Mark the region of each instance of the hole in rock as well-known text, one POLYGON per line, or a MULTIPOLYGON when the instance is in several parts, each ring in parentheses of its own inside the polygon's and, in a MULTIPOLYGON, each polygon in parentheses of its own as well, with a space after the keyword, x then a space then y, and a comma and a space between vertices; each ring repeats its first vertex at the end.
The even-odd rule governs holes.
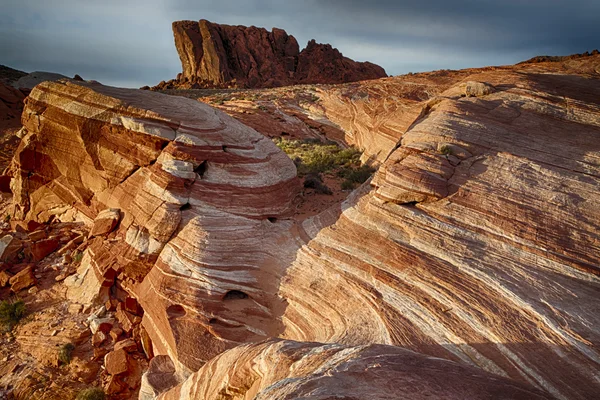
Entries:
POLYGON ((213 318, 209 320, 209 324, 213 325, 218 323, 218 319, 217 318, 213 318))
POLYGON ((267 218, 269 222, 274 223, 278 222, 277 221, 277 218, 273 217, 269 217, 267 218))
POLYGON ((161 145, 161 150, 163 150, 167 147, 170 142, 168 141, 164 141, 166 142, 162 142, 161 145))
POLYGON ((181 212, 182 211, 184 211, 190 209, 191 207, 190 203, 187 203, 183 205, 180 207, 181 212))
POLYGON ((227 152, 227 146, 223 145, 222 148, 223 151, 226 152, 227 152))
POLYGON ((413 207, 417 205, 418 203, 417 201, 413 201, 411 202, 403 203, 402 205, 408 206, 412 206, 413 207))
POLYGON ((223 298, 223 300, 228 300, 245 299, 249 297, 246 293, 236 290, 230 290, 232 291, 227 292, 223 298))
POLYGON ((169 319, 181 318, 182 317, 186 315, 186 312, 182 305, 172 305, 167 308, 166 312, 169 319))
POLYGON ((207 167, 207 161, 203 161, 199 166, 194 169, 195 174, 196 173, 202 178, 206 171, 207 167))

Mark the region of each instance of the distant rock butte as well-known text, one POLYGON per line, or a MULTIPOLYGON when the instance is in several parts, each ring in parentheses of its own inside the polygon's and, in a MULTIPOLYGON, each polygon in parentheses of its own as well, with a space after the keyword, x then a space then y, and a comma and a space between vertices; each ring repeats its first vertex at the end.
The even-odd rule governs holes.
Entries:
POLYGON ((108 237, 92 237, 76 274, 65 279, 70 299, 86 305, 103 299, 110 287, 126 290, 145 310, 142 322, 157 357, 144 378, 142 399, 224 398, 242 399, 331 398, 342 392, 345 399, 388 398, 525 398, 590 399, 600 391, 597 373, 599 364, 600 220, 600 55, 560 63, 545 63, 390 78, 324 89, 321 103, 370 154, 377 155, 381 165, 371 180, 349 195, 346 201, 305 220, 291 218, 299 190, 294 164, 268 139, 221 112, 190 99, 81 82, 43 82, 31 92, 23 113, 24 137, 9 170, 16 218, 44 221, 50 218, 77 219, 101 225, 109 213, 118 219, 108 237), (364 382, 370 392, 358 392, 364 382))
POLYGON ((178 21, 173 23, 173 29, 175 44, 181 60, 183 71, 172 85, 183 87, 272 87, 303 83, 341 83, 386 77, 385 69, 368 62, 356 62, 344 56, 337 50, 326 44, 318 44, 313 40, 309 42, 307 48, 301 51, 295 38, 281 29, 275 28, 270 32, 263 28, 214 24, 205 20, 197 21, 178 21))

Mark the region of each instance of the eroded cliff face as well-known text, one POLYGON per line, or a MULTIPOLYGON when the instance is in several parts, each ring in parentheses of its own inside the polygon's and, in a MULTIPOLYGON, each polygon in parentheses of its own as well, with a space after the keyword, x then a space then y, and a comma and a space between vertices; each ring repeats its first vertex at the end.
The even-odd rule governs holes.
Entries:
POLYGON ((223 25, 215 24, 205 20, 197 21, 179 21, 172 23, 175 43, 182 65, 182 71, 175 86, 252 87, 271 87, 302 83, 339 83, 386 77, 384 69, 372 63, 359 63, 343 56, 340 52, 329 45, 317 44, 314 40, 309 43, 306 49, 300 51, 296 39, 281 29, 275 28, 270 32, 263 28, 223 25))
POLYGON ((143 324, 152 339, 155 356, 140 392, 143 399, 219 398, 226 395, 236 399, 325 398, 340 394, 349 398, 493 397, 587 399, 598 393, 599 299, 600 144, 600 57, 592 56, 566 62, 463 71, 413 78, 396 78, 320 91, 321 106, 355 129, 345 135, 361 139, 366 153, 377 156, 380 166, 374 177, 337 206, 308 219, 293 218, 297 183, 293 163, 266 138, 223 114, 192 100, 86 83, 46 83, 33 90, 22 118, 27 132, 11 168, 15 205, 20 218, 45 220, 51 213, 62 219, 90 220, 107 208, 118 208, 123 215, 114 235, 91 241, 78 274, 68 281, 71 298, 93 303, 112 287, 120 287, 138 298, 145 311, 143 324), (238 346, 272 337, 286 340, 238 346), (368 139, 368 126, 375 121, 372 137, 368 139), (356 392, 360 381, 369 392, 356 392))

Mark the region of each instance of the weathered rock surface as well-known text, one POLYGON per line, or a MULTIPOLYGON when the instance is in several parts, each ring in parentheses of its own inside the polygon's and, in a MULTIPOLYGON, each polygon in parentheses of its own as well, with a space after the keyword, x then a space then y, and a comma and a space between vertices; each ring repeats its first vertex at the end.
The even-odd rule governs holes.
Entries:
MULTIPOLYGON (((301 223, 300 233, 306 244, 299 251, 290 245, 295 258, 281 280, 279 295, 286 300, 281 337, 296 340, 347 344, 382 343, 410 348, 420 353, 464 363, 533 386, 559 399, 587 399, 599 390, 595 378, 600 358, 594 344, 600 342, 597 295, 600 289, 598 239, 600 207, 595 195, 600 185, 600 104, 599 57, 591 57, 563 64, 436 73, 418 77, 367 82, 358 87, 350 85, 324 93, 324 107, 335 102, 334 91, 346 91, 347 105, 361 103, 352 120, 368 124, 371 116, 386 124, 375 125, 371 153, 381 155, 382 165, 370 184, 353 194, 343 205, 301 223), (411 98, 406 79, 420 80, 422 85, 411 98), (405 97, 392 100, 385 90, 405 97)), ((214 364, 210 363, 167 395, 176 397, 183 388, 201 388, 214 364)), ((237 368, 240 355, 218 367, 226 375, 237 368)), ((349 108, 341 104, 338 109, 347 121, 349 108)), ((269 398, 286 398, 280 392, 269 398)), ((360 136, 369 138, 366 127, 360 136)))
POLYGON ((296 39, 280 29, 275 28, 270 32, 263 28, 238 26, 220 25, 204 20, 197 21, 178 21, 173 23, 173 29, 175 44, 181 60, 183 72, 178 78, 177 86, 204 87, 269 87, 303 83, 339 83, 386 77, 384 69, 372 63, 359 63, 343 56, 340 52, 329 45, 317 44, 314 40, 309 43, 306 49, 300 52, 296 39))
MULTIPOLYGON (((300 188, 293 162, 268 139, 223 113, 192 100, 141 91, 112 88, 92 83, 67 81, 40 83, 31 94, 22 118, 26 132, 11 167, 16 218, 45 221, 52 216, 62 220, 81 220, 90 224, 104 209, 119 208, 123 216, 111 239, 96 237, 92 238, 76 274, 66 279, 69 298, 83 304, 103 302, 115 280, 138 298, 144 310, 144 324, 157 354, 170 354, 185 371, 192 371, 223 350, 241 342, 274 336, 282 329, 276 317, 281 311, 281 301, 276 295, 280 274, 287 260, 280 245, 293 223, 284 219, 293 212, 292 204, 300 188), (203 342, 200 352, 195 344, 203 342)), ((125 310, 116 310, 121 324, 133 323, 137 317, 125 310)))
MULTIPOLYGON (((340 205, 307 220, 289 220, 296 188, 294 167, 271 142, 228 117, 194 101, 86 83, 43 83, 33 90, 23 116, 27 132, 10 170, 18 217, 43 221, 51 215, 60 219, 79 218, 91 224, 101 210, 118 207, 124 216, 110 238, 92 238, 70 295, 89 303, 104 288, 126 289, 144 308, 143 322, 159 360, 144 379, 143 398, 228 395, 233 398, 330 398, 340 393, 347 398, 408 397, 468 398, 489 397, 588 399, 598 394, 599 342, 600 203, 596 196, 600 187, 600 56, 590 56, 568 62, 426 74, 422 77, 392 78, 335 88, 323 94, 323 107, 339 102, 333 113, 381 165, 375 176, 340 205), (270 337, 337 345, 273 342, 226 349, 270 337), (355 347, 377 343, 391 346, 355 347)), ((136 316, 120 306, 118 320, 135 322, 136 316)))
MULTIPOLYGON (((198 399, 210 400, 222 399, 225 393, 233 399, 283 400, 288 399, 393 399, 398 398, 415 400, 437 398, 442 399, 552 399, 549 395, 526 384, 522 384, 484 372, 478 369, 442 359, 430 357, 393 346, 376 345, 353 347, 273 340, 265 343, 241 346, 223 353, 204 366, 190 378, 196 384, 180 386, 159 396, 159 400, 198 399)), ((165 369, 148 374, 148 380, 165 380, 165 369)), ((153 398, 140 396, 141 400, 153 398)))

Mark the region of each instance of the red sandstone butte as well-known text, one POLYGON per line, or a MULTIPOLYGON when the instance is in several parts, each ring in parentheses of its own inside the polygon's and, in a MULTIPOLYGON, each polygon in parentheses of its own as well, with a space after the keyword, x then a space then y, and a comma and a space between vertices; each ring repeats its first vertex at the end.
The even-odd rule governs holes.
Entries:
POLYGON ((264 87, 282 86, 300 83, 341 83, 380 78, 387 76, 383 68, 368 62, 357 62, 343 56, 338 50, 327 44, 318 44, 313 40, 309 42, 307 48, 301 51, 295 38, 281 29, 275 28, 270 32, 263 28, 214 24, 206 20, 197 21, 177 21, 173 23, 173 29, 175 44, 181 60, 183 72, 178 76, 178 84, 209 86, 264 87))

